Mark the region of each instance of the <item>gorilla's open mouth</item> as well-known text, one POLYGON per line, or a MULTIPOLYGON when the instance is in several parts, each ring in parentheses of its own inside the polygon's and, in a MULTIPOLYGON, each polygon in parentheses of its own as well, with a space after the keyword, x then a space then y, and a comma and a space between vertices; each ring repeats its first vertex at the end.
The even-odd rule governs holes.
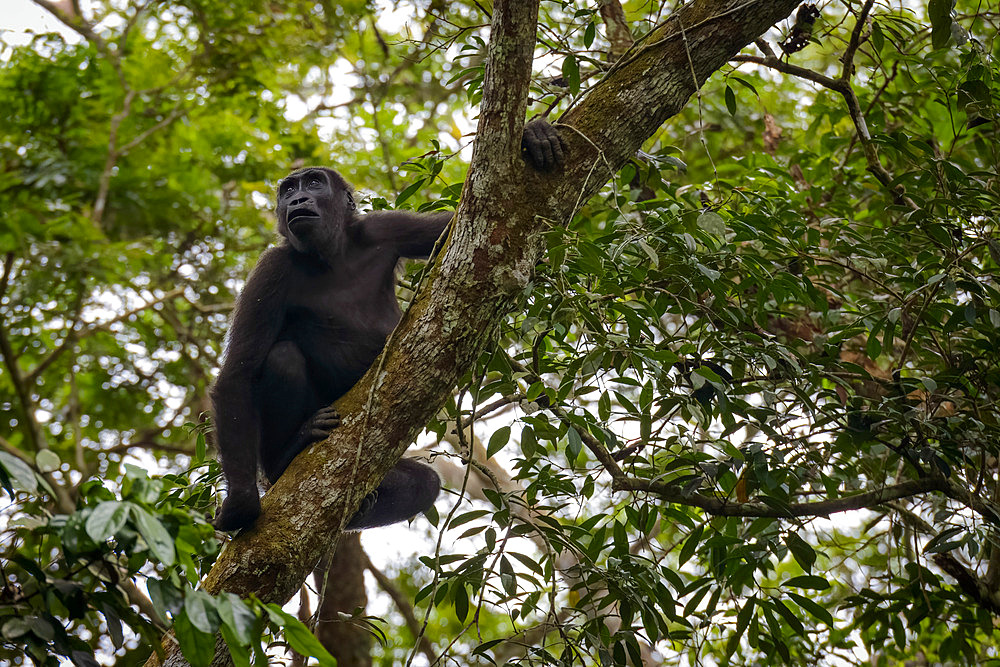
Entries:
POLYGON ((319 218, 318 213, 308 208, 302 207, 289 212, 287 216, 287 223, 289 227, 304 222, 308 222, 319 218))

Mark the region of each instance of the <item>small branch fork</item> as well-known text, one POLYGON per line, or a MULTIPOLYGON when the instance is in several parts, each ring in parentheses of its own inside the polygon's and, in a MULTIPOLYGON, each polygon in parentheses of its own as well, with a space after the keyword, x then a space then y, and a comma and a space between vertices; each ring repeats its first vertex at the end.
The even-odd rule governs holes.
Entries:
POLYGON ((756 42, 766 56, 760 56, 740 54, 733 57, 730 61, 751 63, 767 67, 779 72, 807 80, 837 93, 843 97, 864 153, 868 170, 892 195, 897 204, 901 204, 912 210, 918 210, 919 206, 910 198, 905 195, 904 187, 893 183, 894 177, 881 163, 876 145, 872 142, 871 135, 864 117, 864 112, 850 82, 854 67, 853 58, 865 37, 864 30, 875 0, 866 0, 859 15, 847 47, 841 59, 843 64, 840 76, 833 78, 807 68, 791 64, 778 58, 763 39, 756 42))

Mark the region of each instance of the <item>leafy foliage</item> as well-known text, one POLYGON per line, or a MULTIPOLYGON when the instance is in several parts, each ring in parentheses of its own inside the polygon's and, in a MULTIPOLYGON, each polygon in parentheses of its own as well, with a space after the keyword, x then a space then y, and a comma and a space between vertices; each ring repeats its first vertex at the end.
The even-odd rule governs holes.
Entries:
MULTIPOLYGON (((899 664, 915 660, 974 665, 996 660, 1000 588, 1000 426, 1000 235, 1000 94, 996 11, 969 1, 908 4, 840 0, 822 5, 807 48, 782 60, 753 44, 714 77, 571 222, 547 233, 548 253, 516 311, 430 430, 440 464, 460 470, 456 499, 430 514, 438 547, 428 540, 392 581, 432 622, 422 631, 434 650, 460 664, 750 664, 899 664)), ((489 17, 484 3, 394 3, 409 21, 396 23, 365 2, 185 2, 97 4, 82 17, 62 13, 67 30, 3 46, 0 82, 0 254, 0 399, 6 428, 0 434, 4 584, 0 592, 0 659, 14 663, 138 664, 171 625, 190 663, 209 664, 220 631, 237 665, 290 651, 332 661, 306 625, 280 607, 197 590, 222 545, 209 524, 218 476, 200 423, 233 298, 258 253, 271 241, 270 186, 289 169, 314 162, 335 165, 373 207, 451 207, 458 199, 482 82, 489 17)), ((609 65, 615 18, 592 3, 560 0, 541 4, 531 113, 559 114, 600 80, 609 65)), ((636 39, 663 21, 677 3, 621 2, 628 30, 636 39)), ((400 665, 418 641, 392 616, 375 661, 400 665)), ((420 268, 403 276, 401 296, 419 288, 420 268)), ((779 25, 764 40, 774 46, 791 26, 779 25)))

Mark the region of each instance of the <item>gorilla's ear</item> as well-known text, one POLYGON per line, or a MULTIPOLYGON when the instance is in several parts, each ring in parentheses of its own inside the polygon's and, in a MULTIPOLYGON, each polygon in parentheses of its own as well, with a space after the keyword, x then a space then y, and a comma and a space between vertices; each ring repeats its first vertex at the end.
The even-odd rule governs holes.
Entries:
POLYGON ((347 200, 347 205, 348 209, 353 211, 357 209, 356 204, 350 192, 344 192, 347 200))

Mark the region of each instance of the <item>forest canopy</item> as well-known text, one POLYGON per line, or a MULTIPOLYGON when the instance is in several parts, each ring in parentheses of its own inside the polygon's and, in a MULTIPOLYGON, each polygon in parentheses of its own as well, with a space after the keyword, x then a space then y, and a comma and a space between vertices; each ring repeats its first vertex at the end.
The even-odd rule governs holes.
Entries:
POLYGON ((488 665, 867 665, 992 664, 1000 659, 1000 43, 997 5, 976 0, 710 0, 376 1, 23 0, 53 31, 0 28, 0 573, 0 661, 12 664, 134 665, 176 658, 190 664, 488 665), (257 529, 232 540, 210 524, 223 491, 207 397, 223 356, 228 316, 255 260, 275 241, 275 186, 288 172, 306 165, 330 165, 354 186, 359 209, 456 210, 452 230, 432 262, 401 266, 396 291, 407 313, 374 369, 343 401, 344 426, 299 457, 266 496, 257 529), (433 510, 408 525, 336 537, 358 502, 411 443, 442 475, 446 491, 433 510), (553 121, 569 147, 566 165, 550 175, 531 172, 517 156, 521 126, 535 116, 553 121))

